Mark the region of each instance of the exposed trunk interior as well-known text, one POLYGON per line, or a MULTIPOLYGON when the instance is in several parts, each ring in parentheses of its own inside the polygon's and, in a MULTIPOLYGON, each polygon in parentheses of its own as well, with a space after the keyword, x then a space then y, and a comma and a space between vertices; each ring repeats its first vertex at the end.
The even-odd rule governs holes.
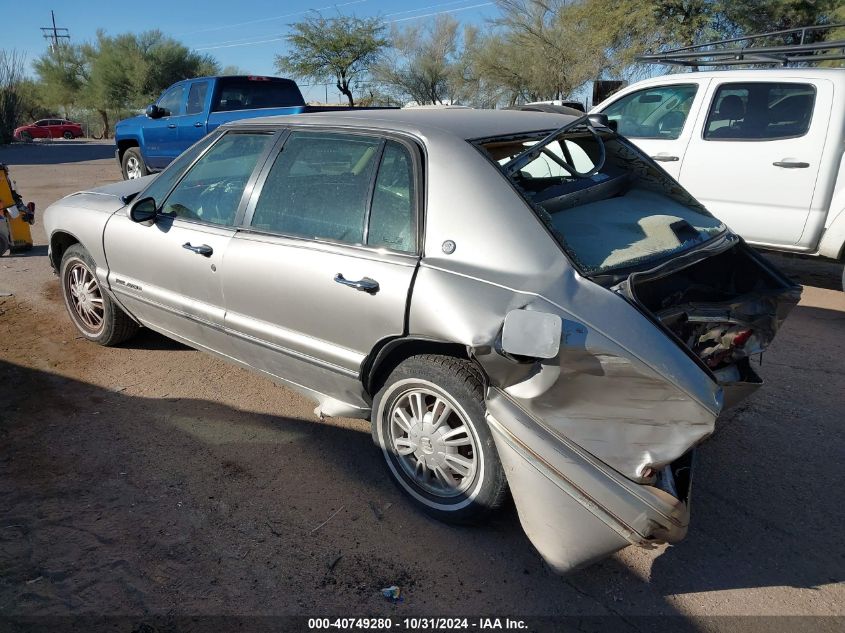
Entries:
POLYGON ((800 298, 800 289, 770 267, 756 254, 743 244, 738 244, 730 249, 668 273, 655 272, 632 275, 629 282, 630 296, 658 319, 711 370, 721 384, 758 384, 762 382, 752 369, 749 358, 760 353, 769 345, 783 320, 800 298))

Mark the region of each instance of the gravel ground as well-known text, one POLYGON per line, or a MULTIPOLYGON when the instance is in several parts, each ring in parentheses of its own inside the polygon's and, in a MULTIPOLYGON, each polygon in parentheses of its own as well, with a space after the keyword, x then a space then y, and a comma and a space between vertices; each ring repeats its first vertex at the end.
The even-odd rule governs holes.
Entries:
MULTIPOLYGON (((804 295, 763 361, 764 388, 719 421, 716 433, 700 450, 691 530, 685 543, 648 551, 630 548, 588 569, 562 577, 550 573, 525 537, 511 506, 484 528, 454 528, 432 521, 414 510, 390 482, 364 422, 341 419, 316 420, 311 402, 266 380, 148 332, 119 348, 105 349, 81 340, 65 314, 56 279, 47 262, 44 229, 35 223, 36 246, 28 255, 0 258, 0 289, 15 293, 0 299, 0 616, 125 615, 136 629, 157 616, 238 615, 405 615, 568 616, 577 630, 597 630, 612 621, 615 630, 813 630, 842 630, 845 614, 845 496, 843 489, 845 373, 845 295, 840 290, 842 265, 773 255, 772 259, 805 286, 804 295), (389 604, 378 590, 391 584, 402 586, 404 602, 389 604), (764 619, 738 616, 803 616, 764 619)), ((7 162, 23 196, 41 210, 64 194, 120 179, 110 144, 83 142, 58 142, 0 149, 0 162, 7 162)))

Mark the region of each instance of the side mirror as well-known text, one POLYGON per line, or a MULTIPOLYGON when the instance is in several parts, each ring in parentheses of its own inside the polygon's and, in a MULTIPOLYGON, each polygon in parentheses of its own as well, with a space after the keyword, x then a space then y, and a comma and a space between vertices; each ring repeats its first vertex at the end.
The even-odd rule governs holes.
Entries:
POLYGON ((162 117, 163 110, 155 104, 151 104, 147 106, 145 112, 146 116, 152 119, 156 119, 162 117))
POLYGON ((501 340, 502 350, 509 354, 543 359, 554 358, 559 352, 562 334, 562 320, 560 316, 548 313, 517 309, 507 313, 504 322, 501 340))
POLYGON ((610 123, 607 115, 603 113, 594 113, 588 115, 588 119, 591 125, 597 127, 601 127, 610 128, 610 123))
POLYGON ((132 221, 138 223, 147 223, 152 224, 157 216, 157 204, 153 197, 147 197, 137 201, 130 207, 129 216, 132 221))

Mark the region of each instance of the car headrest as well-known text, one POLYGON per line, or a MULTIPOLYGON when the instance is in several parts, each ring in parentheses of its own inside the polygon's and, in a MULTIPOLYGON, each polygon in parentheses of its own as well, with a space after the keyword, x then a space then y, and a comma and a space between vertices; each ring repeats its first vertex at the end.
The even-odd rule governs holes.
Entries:
POLYGON ((722 100, 719 106, 719 115, 721 119, 739 120, 743 118, 745 114, 745 106, 741 98, 736 95, 727 95, 722 100))

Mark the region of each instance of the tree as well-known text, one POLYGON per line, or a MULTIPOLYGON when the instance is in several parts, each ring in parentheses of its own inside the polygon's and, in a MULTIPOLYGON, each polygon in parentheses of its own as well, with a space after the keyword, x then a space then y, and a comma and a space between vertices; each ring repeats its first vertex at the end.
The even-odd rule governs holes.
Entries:
POLYGON ((174 82, 192 77, 218 74, 219 66, 212 57, 196 53, 156 30, 136 34, 108 35, 103 31, 98 31, 95 41, 76 46, 64 45, 47 52, 37 59, 34 65, 42 85, 44 103, 63 106, 66 114, 71 106, 81 106, 96 111, 101 119, 104 139, 109 137, 111 116, 126 110, 138 108, 148 103, 174 82))
POLYGON ((50 106, 56 108, 62 108, 66 117, 71 107, 79 101, 79 94, 85 79, 83 70, 85 62, 81 47, 76 45, 60 44, 35 60, 33 65, 40 82, 43 101, 50 106))
POLYGON ((43 118, 48 117, 52 114, 51 109, 46 105, 43 95, 43 88, 40 83, 28 78, 24 79, 19 82, 17 91, 20 98, 20 115, 18 124, 43 118))
POLYGON ((22 55, 15 51, 0 50, 0 145, 12 141, 12 135, 21 113, 22 101, 19 90, 23 75, 23 65, 24 59, 22 55))
POLYGON ((393 49, 388 57, 374 68, 373 73, 376 80, 401 96, 407 96, 421 105, 441 103, 456 100, 456 89, 462 83, 459 63, 460 37, 459 23, 452 16, 440 15, 434 20, 418 26, 411 26, 402 30, 394 28, 392 35, 393 49))
POLYGON ((288 73, 297 78, 305 78, 320 82, 334 81, 338 90, 347 97, 350 106, 355 106, 351 87, 352 81, 366 73, 368 69, 388 43, 384 36, 385 26, 379 18, 359 18, 352 16, 341 16, 334 18, 327 18, 318 15, 290 25, 292 32, 286 38, 292 50, 286 55, 276 55, 275 66, 280 73, 288 73))
POLYGON ((562 99, 596 75, 599 60, 588 44, 586 28, 581 14, 575 11, 583 5, 562 0, 497 0, 501 15, 492 22, 497 28, 495 35, 487 44, 486 67, 504 79, 510 76, 510 87, 526 93, 536 100, 562 99), (498 62, 494 57, 497 48, 503 57, 498 62), (520 82, 514 74, 520 75, 520 82))

